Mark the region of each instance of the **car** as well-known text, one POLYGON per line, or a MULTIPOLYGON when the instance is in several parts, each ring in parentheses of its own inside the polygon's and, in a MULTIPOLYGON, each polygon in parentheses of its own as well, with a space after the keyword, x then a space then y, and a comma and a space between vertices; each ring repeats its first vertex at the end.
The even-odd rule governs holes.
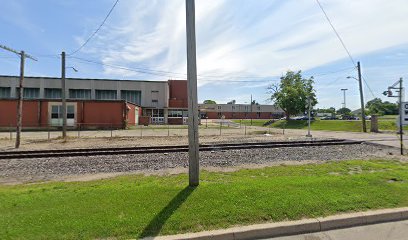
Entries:
POLYGON ((319 119, 323 120, 337 120, 338 118, 334 116, 326 116, 319 119))
POLYGON ((342 120, 359 120, 359 117, 351 116, 344 116, 343 115, 342 120))
MULTIPOLYGON (((309 120, 308 116, 298 116, 300 117, 295 117, 294 120, 309 120)), ((310 120, 315 120, 314 117, 311 117, 310 120)))
POLYGON ((369 115, 367 116, 365 116, 366 121, 367 120, 371 120, 371 116, 369 115))

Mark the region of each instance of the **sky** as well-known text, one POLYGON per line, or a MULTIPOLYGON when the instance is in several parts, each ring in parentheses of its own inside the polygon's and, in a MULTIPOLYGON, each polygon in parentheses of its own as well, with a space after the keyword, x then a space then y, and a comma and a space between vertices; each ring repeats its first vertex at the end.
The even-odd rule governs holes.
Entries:
MULTIPOLYGON (((249 103, 251 98, 262 104, 271 104, 267 86, 279 83, 279 78, 289 70, 300 71, 307 78, 314 76, 319 108, 341 107, 343 100, 342 88, 348 89, 346 103, 348 108, 355 109, 360 108, 358 82, 346 76, 357 77, 356 69, 320 9, 315 0, 196 0, 196 16, 198 91, 199 102, 209 98, 223 104, 234 99, 238 103, 249 103)), ((60 77, 60 52, 67 51, 67 66, 77 68, 78 72, 67 70, 67 77, 148 80, 186 79, 185 0, 120 0, 102 28, 82 49, 73 55, 69 55, 80 47, 99 26, 116 0, 0 0, 2 7, 0 18, 0 44, 19 50, 23 50, 37 58, 38 62, 26 60, 26 75, 60 77)), ((319 0, 355 60, 361 62, 363 77, 365 81, 364 90, 365 102, 379 96, 382 100, 396 101, 381 94, 401 77, 408 78, 408 0, 319 0)), ((19 75, 19 60, 16 55, 0 49, 0 75, 19 75)))

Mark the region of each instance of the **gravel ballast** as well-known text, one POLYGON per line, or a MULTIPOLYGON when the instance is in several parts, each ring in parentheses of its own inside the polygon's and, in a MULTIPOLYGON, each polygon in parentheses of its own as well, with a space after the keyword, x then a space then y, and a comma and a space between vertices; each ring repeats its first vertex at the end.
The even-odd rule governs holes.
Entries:
MULTIPOLYGON (((140 172, 153 173, 171 169, 182 169, 188 167, 188 153, 162 153, 160 154, 120 155, 110 156, 74 157, 62 158, 22 159, 0 160, 0 183, 9 183, 41 181, 60 179, 65 176, 97 174, 106 173, 123 173, 140 172)), ((306 147, 259 149, 233 150, 204 152, 200 152, 200 165, 204 168, 212 168, 245 167, 249 165, 269 165, 278 164, 281 162, 295 162, 300 163, 310 161, 344 160, 357 159, 369 159, 381 157, 397 154, 395 149, 383 148, 377 146, 362 144, 356 145, 323 146, 315 147, 306 147)))

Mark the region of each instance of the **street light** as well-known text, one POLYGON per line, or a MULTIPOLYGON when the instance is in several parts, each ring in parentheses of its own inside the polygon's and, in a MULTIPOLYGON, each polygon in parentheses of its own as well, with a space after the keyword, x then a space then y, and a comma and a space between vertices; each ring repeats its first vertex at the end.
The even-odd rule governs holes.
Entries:
POLYGON ((68 68, 73 69, 74 72, 78 72, 78 70, 74 67, 70 66, 72 67, 67 67, 68 70, 68 68))
POLYGON ((356 78, 351 76, 348 76, 347 79, 354 79, 358 81, 359 83, 360 98, 361 110, 361 114, 362 124, 363 132, 367 132, 365 117, 366 117, 365 114, 364 99, 362 86, 360 70, 359 72, 359 79, 356 78))
POLYGON ((343 90, 343 108, 346 108, 346 91, 349 89, 341 89, 342 92, 343 90))

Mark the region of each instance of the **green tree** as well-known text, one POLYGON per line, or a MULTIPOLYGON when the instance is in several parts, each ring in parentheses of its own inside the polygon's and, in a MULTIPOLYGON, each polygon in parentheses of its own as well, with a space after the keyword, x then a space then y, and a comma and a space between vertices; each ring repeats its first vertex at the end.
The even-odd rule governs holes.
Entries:
POLYGON ((397 115, 398 113, 398 108, 397 104, 388 102, 389 101, 381 102, 383 101, 379 98, 376 98, 367 102, 366 107, 368 110, 369 114, 386 115, 397 115))
POLYGON ((204 100, 204 102, 202 103, 207 104, 218 104, 213 100, 204 100))
POLYGON ((335 114, 336 112, 335 108, 333 107, 329 107, 331 108, 323 109, 317 109, 317 112, 320 113, 330 113, 335 114))
POLYGON ((302 77, 301 71, 295 72, 291 71, 287 71, 286 75, 281 77, 281 80, 279 84, 275 84, 268 87, 269 93, 271 93, 271 100, 284 111, 287 119, 292 115, 294 115, 305 112, 307 108, 307 100, 310 96, 312 106, 315 106, 317 103, 316 95, 313 86, 314 81, 312 77, 308 79, 302 77))
POLYGON ((351 115, 351 110, 348 108, 341 108, 337 110, 337 114, 342 115, 351 115))

